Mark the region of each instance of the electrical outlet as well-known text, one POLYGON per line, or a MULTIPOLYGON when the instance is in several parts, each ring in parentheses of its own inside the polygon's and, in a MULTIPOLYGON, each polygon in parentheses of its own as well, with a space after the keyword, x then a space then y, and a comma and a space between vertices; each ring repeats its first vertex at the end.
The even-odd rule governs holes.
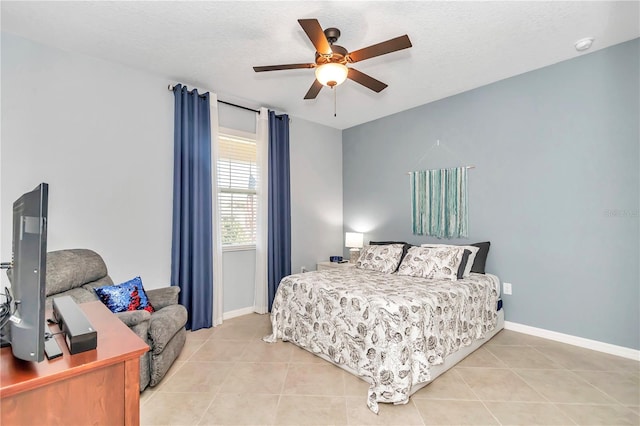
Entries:
POLYGON ((512 284, 510 283, 504 282, 503 285, 503 293, 506 295, 512 295, 512 284))

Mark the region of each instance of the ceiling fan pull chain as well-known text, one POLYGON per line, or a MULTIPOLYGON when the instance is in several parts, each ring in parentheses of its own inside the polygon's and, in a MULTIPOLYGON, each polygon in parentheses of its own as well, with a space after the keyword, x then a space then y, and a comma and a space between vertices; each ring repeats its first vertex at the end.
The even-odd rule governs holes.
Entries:
POLYGON ((333 86, 335 87, 332 88, 334 92, 334 117, 338 116, 337 115, 336 113, 337 107, 337 87, 333 86))

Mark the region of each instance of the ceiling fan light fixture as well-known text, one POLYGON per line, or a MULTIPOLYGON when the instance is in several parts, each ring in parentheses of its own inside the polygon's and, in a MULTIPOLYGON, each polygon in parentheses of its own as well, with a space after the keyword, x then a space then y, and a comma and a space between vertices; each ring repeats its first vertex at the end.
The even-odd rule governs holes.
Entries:
POLYGON ((339 63, 328 63, 317 66, 315 72, 316 79, 324 86, 333 87, 338 85, 342 83, 346 80, 348 73, 348 69, 346 65, 339 63))

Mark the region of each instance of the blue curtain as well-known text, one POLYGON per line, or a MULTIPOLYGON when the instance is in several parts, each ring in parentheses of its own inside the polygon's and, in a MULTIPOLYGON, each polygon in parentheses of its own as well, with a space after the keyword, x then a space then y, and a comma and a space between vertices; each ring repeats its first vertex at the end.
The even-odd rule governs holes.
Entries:
POLYGON ((291 274, 291 230, 289 140, 289 119, 288 114, 276 115, 273 111, 269 111, 268 121, 269 131, 268 176, 268 265, 268 307, 270 312, 277 288, 282 278, 291 274))
POLYGON ((187 88, 179 84, 174 89, 175 104, 174 123, 174 168, 173 191, 173 217, 171 263, 171 284, 181 288, 179 299, 181 304, 187 308, 188 314, 187 329, 195 330, 212 326, 213 263, 212 240, 212 198, 211 131, 209 93, 200 96, 196 90, 189 92, 187 88))

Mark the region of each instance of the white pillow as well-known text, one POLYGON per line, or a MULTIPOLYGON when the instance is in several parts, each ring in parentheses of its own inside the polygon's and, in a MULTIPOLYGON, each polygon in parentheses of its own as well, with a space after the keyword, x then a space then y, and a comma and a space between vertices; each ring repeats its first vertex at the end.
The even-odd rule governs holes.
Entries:
POLYGON ((404 244, 392 244, 390 245, 371 245, 364 248, 359 257, 356 263, 356 268, 379 271, 385 273, 391 273, 395 272, 397 268, 403 253, 404 244))
POLYGON ((453 281, 457 281, 457 274, 464 252, 464 248, 456 246, 447 246, 445 247, 411 247, 405 256, 398 270, 398 275, 403 275, 427 278, 430 279, 445 279, 453 281))
POLYGON ((479 247, 473 246, 466 246, 439 244, 431 244, 427 243, 425 244, 421 244, 421 247, 460 247, 468 250, 471 252, 468 257, 463 274, 463 278, 466 278, 470 276, 471 269, 473 265, 476 256, 479 250, 479 247))

